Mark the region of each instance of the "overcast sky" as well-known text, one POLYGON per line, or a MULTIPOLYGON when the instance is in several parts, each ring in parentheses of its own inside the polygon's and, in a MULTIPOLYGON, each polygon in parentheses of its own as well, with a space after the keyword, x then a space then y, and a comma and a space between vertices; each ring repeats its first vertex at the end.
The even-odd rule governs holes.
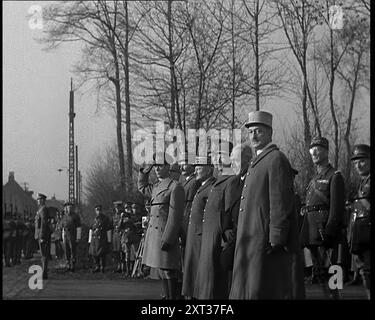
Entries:
MULTIPOLYGON (((68 118, 70 82, 72 65, 79 57, 79 47, 65 46, 53 52, 42 51, 42 46, 33 39, 39 37, 42 31, 35 29, 30 29, 26 16, 31 5, 41 3, 36 1, 17 1, 13 2, 3 2, 3 184, 8 180, 9 171, 14 171, 16 181, 20 183, 27 182, 31 191, 44 193, 50 198, 54 193, 58 199, 66 199, 68 191, 67 176, 66 171, 59 173, 56 169, 68 167, 68 118)), ((80 166, 83 174, 93 157, 101 146, 108 144, 113 140, 115 131, 114 127, 115 123, 108 113, 96 114, 96 99, 91 95, 80 96, 78 91, 75 95, 75 142, 78 146, 80 166)))
MULTIPOLYGON (((66 44, 57 50, 50 52, 43 51, 42 46, 33 39, 40 37, 41 30, 30 28, 27 16, 30 6, 46 3, 35 1, 15 1, 13 2, 3 2, 3 184, 8 180, 9 171, 15 171, 15 180, 22 185, 26 181, 31 191, 44 193, 50 198, 54 193, 58 199, 67 199, 68 189, 67 171, 58 172, 59 167, 65 170, 68 166, 68 115, 70 82, 72 66, 80 57, 80 47, 66 44)), ((115 140, 115 121, 109 110, 96 113, 96 98, 94 94, 84 94, 78 91, 75 95, 75 142, 79 148, 79 164, 84 180, 85 172, 92 162, 93 157, 115 140)), ((270 102, 267 111, 274 112, 274 139, 277 143, 281 138, 280 131, 293 125, 293 120, 296 116, 290 103, 278 99, 270 102)), ((369 142, 370 130, 369 107, 368 98, 355 110, 355 116, 363 117, 358 126, 360 128, 361 142, 369 142)))

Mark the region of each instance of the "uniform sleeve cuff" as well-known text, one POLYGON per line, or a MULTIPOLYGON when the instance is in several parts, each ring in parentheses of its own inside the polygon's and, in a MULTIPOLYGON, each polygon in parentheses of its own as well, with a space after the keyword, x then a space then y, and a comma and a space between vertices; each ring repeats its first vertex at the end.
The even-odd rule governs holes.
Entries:
POLYGON ((286 245, 289 228, 287 227, 281 227, 271 226, 270 229, 270 239, 269 237, 270 243, 272 243, 274 245, 282 245, 282 246, 286 245))

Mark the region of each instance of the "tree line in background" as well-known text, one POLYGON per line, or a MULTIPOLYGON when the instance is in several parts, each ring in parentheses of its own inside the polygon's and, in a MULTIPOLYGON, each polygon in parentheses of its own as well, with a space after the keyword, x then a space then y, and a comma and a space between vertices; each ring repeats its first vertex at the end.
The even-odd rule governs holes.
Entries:
POLYGON ((116 116, 116 149, 110 147, 102 158, 93 163, 86 180, 86 191, 89 201, 107 201, 125 194, 137 199, 133 153, 132 132, 136 129, 149 126, 156 120, 164 120, 168 128, 188 129, 241 128, 249 111, 266 109, 270 100, 283 99, 294 106, 297 120, 285 135, 284 150, 300 173, 296 181, 297 190, 302 197, 313 170, 308 149, 312 136, 323 135, 329 139, 333 158, 333 166, 341 170, 349 186, 352 181, 350 155, 353 144, 357 142, 355 110, 369 101, 370 21, 370 0, 335 1, 331 0, 228 0, 177 1, 65 1, 49 4, 43 8, 44 34, 39 40, 47 50, 52 50, 67 42, 79 42, 82 46, 81 60, 73 67, 82 85, 96 93, 100 107, 113 108, 116 116), (341 29, 331 28, 337 17, 330 8, 334 5, 340 5, 345 15, 341 29))

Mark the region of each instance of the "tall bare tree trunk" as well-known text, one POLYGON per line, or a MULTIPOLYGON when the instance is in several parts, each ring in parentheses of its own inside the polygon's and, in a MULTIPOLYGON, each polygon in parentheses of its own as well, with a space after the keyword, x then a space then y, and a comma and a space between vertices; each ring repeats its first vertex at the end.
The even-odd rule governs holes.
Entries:
POLYGON ((255 31, 254 29, 255 43, 254 47, 255 59, 255 88, 256 106, 256 110, 259 111, 260 109, 260 87, 259 80, 260 82, 259 75, 259 18, 259 0, 256 0, 255 3, 254 21, 254 25, 255 31))
POLYGON ((173 36, 172 31, 173 33, 172 20, 172 0, 168 0, 168 17, 167 15, 168 23, 168 40, 169 54, 170 76, 170 80, 171 102, 171 128, 175 128, 175 109, 176 93, 175 72, 174 67, 173 46, 173 36))
POLYGON ((127 182, 128 190, 133 191, 133 179, 132 175, 133 159, 132 151, 131 134, 131 125, 130 102, 129 74, 129 29, 128 8, 127 1, 124 1, 125 17, 125 32, 124 55, 124 60, 125 66, 124 70, 125 78, 125 112, 126 134, 126 145, 127 153, 126 151, 127 159, 127 182))

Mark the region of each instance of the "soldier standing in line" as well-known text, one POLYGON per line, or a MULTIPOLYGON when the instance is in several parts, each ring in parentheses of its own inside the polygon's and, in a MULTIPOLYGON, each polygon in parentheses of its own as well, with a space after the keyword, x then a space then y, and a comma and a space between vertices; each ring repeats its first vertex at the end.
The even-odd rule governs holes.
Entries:
POLYGON ((313 265, 313 275, 317 276, 323 288, 325 295, 333 299, 338 299, 340 295, 338 289, 332 290, 327 288, 329 278, 328 269, 329 265, 337 264, 339 259, 339 244, 342 240, 345 216, 345 189, 343 177, 340 172, 335 170, 330 164, 328 160, 328 152, 329 148, 327 139, 323 137, 319 137, 313 139, 310 145, 310 153, 314 164, 316 168, 316 173, 307 188, 306 201, 306 206, 302 207, 304 219, 301 231, 301 244, 310 249, 313 265))
POLYGON ((106 255, 109 249, 109 245, 112 239, 111 228, 111 223, 109 219, 102 211, 102 205, 95 205, 95 211, 96 215, 92 226, 89 232, 89 239, 90 247, 89 251, 90 255, 94 257, 95 261, 95 267, 93 271, 95 273, 100 271, 103 273, 105 272, 106 260, 106 255))
POLYGON ((3 220, 3 249, 5 264, 6 267, 12 267, 13 265, 11 261, 12 257, 13 237, 14 230, 15 228, 15 224, 9 215, 6 215, 5 220, 3 220))
POLYGON ((78 214, 73 211, 73 204, 69 201, 64 203, 64 207, 66 212, 62 219, 61 223, 62 229, 62 236, 67 266, 67 271, 75 272, 75 268, 77 247, 77 245, 81 238, 81 220, 78 214))
POLYGON ((121 225, 121 214, 124 212, 123 205, 122 201, 115 201, 114 204, 115 211, 112 220, 113 228, 112 249, 112 257, 114 261, 115 267, 115 268, 113 272, 120 273, 121 271, 121 261, 120 256, 121 246, 120 242, 121 236, 120 223, 121 225))
MULTIPOLYGON (((229 188, 233 179, 237 178, 230 169, 231 165, 228 152, 220 151, 218 156, 218 160, 215 164, 215 168, 218 174, 217 179, 213 184, 209 193, 203 215, 202 226, 202 236, 200 254, 194 288, 194 292, 193 297, 197 299, 228 299, 228 282, 226 278, 227 273, 220 261, 223 241, 222 234, 223 233, 221 221, 223 216, 229 209, 231 201, 229 197, 226 197, 230 192, 229 188)), ((232 145, 230 145, 229 152, 231 152, 232 145)))
POLYGON ((126 277, 130 277, 132 272, 135 259, 136 251, 134 244, 138 241, 136 232, 136 228, 132 217, 128 209, 126 212, 122 213, 121 218, 121 222, 120 226, 121 232, 121 255, 122 273, 126 273, 126 277))
POLYGON ((35 217, 35 239, 38 240, 39 247, 42 258, 43 279, 48 279, 48 262, 50 254, 50 250, 51 232, 52 232, 50 224, 50 219, 48 209, 45 204, 46 198, 45 194, 38 193, 37 200, 39 207, 35 217))
POLYGON ((177 271, 180 266, 180 262, 181 254, 179 244, 179 236, 182 220, 184 205, 184 190, 181 184, 170 177, 170 164, 173 160, 164 153, 154 154, 154 163, 145 169, 141 168, 139 172, 138 181, 138 190, 147 196, 151 196, 151 207, 150 218, 145 238, 142 263, 150 267, 157 269, 162 282, 164 293, 167 299, 173 300, 177 298, 177 271), (149 183, 149 173, 152 167, 154 167, 155 173, 159 181, 155 184, 149 183))
POLYGON ((236 145, 233 149, 231 155, 231 165, 235 175, 235 178, 231 180, 228 190, 225 195, 225 202, 227 206, 221 218, 222 230, 222 235, 224 242, 220 258, 221 264, 224 271, 227 275, 228 281, 228 296, 231 287, 234 253, 236 238, 238 217, 242 191, 247 171, 252 155, 251 147, 247 144, 236 145))
POLYGON ((211 157, 206 157, 196 157, 195 168, 196 179, 200 181, 201 185, 198 189, 193 199, 189 218, 188 222, 186 239, 183 271, 182 294, 186 299, 192 299, 194 294, 194 287, 197 274, 198 266, 200 255, 202 236, 202 228, 204 211, 209 193, 213 184, 215 183, 216 179, 213 175, 214 168, 211 162, 211 157))
POLYGON ((360 176, 361 180, 356 198, 354 200, 352 207, 352 218, 350 222, 349 233, 349 241, 350 251, 354 256, 354 262, 362 279, 363 285, 369 300, 371 297, 370 291, 371 253, 371 239, 370 232, 371 228, 370 185, 370 156, 371 150, 369 145, 360 144, 355 146, 354 147, 351 159, 356 172, 360 176))
POLYGON ((13 249, 13 264, 20 264, 21 262, 22 247, 23 239, 23 235, 22 237, 23 232, 23 228, 24 224, 21 220, 20 216, 15 213, 14 215, 14 219, 16 227, 15 238, 14 236, 15 243, 13 249))
POLYGON ((33 250, 32 252, 34 237, 32 226, 32 222, 31 224, 30 218, 27 218, 25 225, 27 230, 27 234, 25 231, 24 247, 24 251, 25 259, 31 259, 33 255, 33 250))
POLYGON ((181 171, 181 176, 180 180, 184 188, 185 194, 185 203, 183 219, 182 226, 181 235, 180 233, 182 251, 182 255, 184 258, 186 240, 187 232, 192 205, 193 200, 196 193, 201 184, 202 183, 198 180, 196 178, 194 165, 188 163, 188 159, 184 158, 180 161, 181 171))

